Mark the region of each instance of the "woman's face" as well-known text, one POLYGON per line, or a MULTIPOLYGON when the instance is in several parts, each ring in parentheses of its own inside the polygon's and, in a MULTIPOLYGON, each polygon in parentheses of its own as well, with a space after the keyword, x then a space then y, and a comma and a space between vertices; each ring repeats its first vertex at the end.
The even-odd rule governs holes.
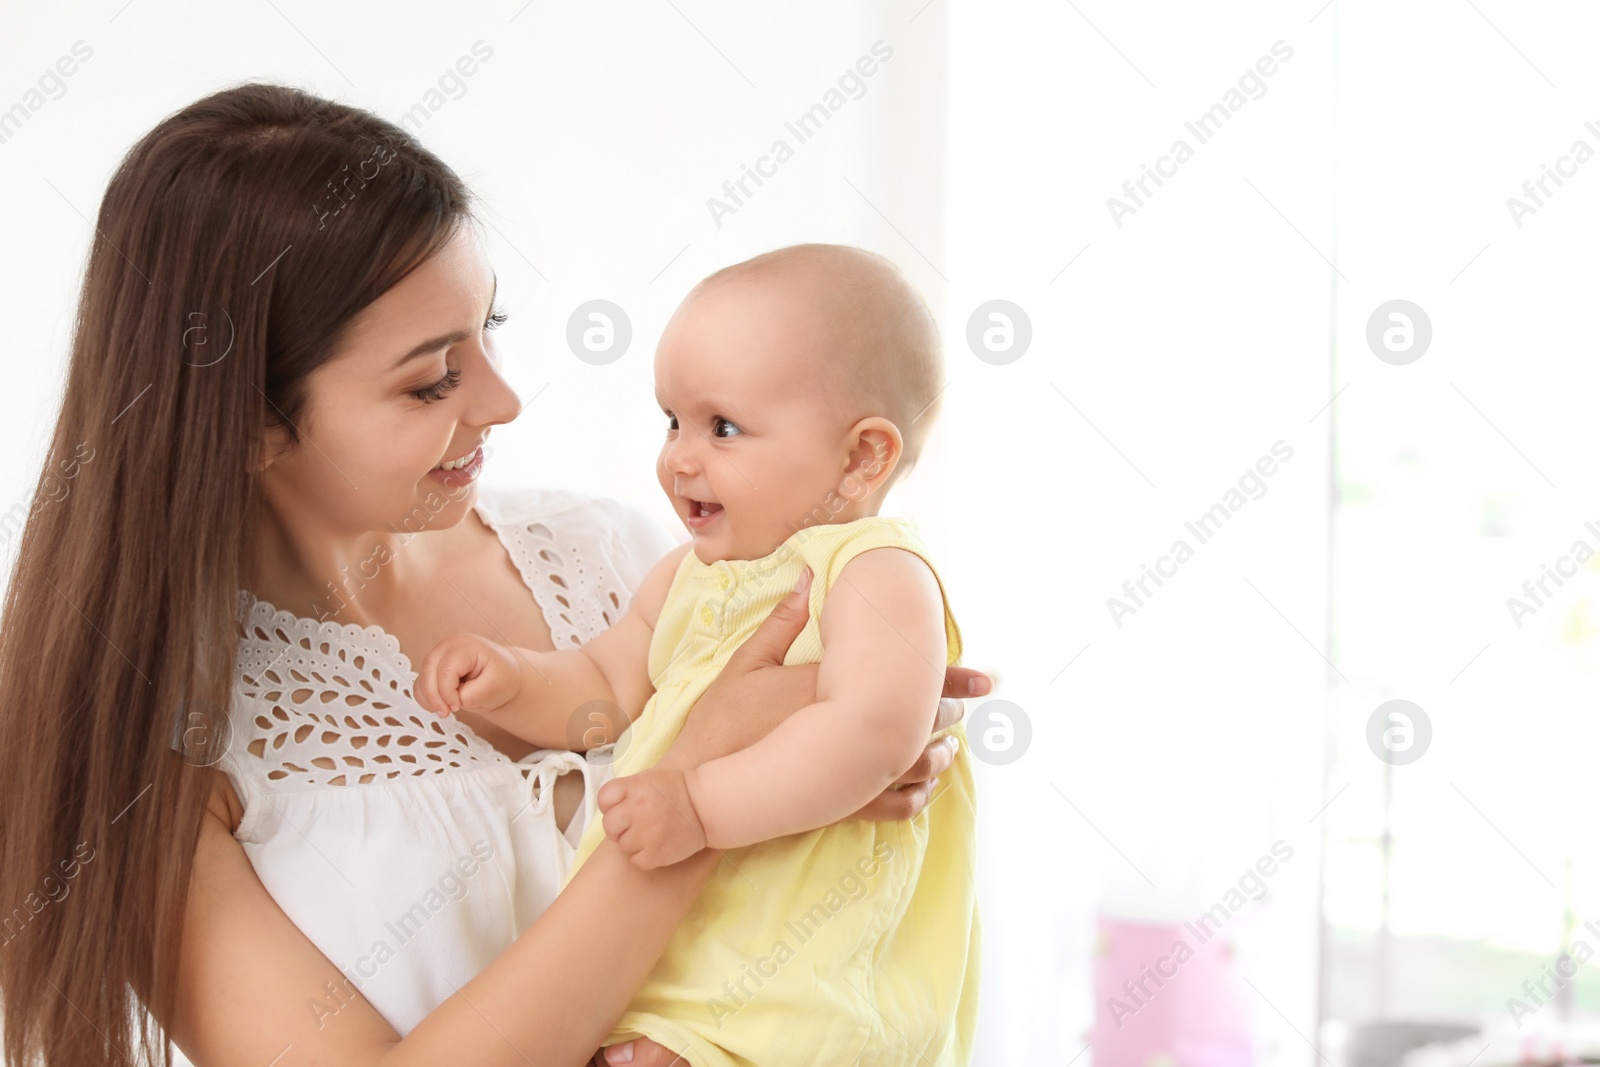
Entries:
POLYGON ((376 531, 403 533, 454 526, 473 504, 483 461, 481 447, 491 426, 511 421, 520 411, 521 402, 499 371, 492 335, 496 280, 474 228, 465 224, 447 245, 354 318, 342 350, 308 377, 308 399, 299 425, 301 444, 285 449, 287 436, 276 431, 269 442, 270 463, 264 474, 266 493, 275 506, 314 515, 334 533, 376 531))

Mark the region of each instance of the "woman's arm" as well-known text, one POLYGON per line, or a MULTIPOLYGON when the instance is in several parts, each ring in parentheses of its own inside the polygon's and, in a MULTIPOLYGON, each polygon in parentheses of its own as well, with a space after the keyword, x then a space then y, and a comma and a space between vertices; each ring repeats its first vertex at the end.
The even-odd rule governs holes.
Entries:
MULTIPOLYGON (((198 1067, 256 1063, 285 1067, 380 1067, 451 1062, 524 1067, 530 1059, 544 1067, 583 1064, 625 1008, 718 861, 710 850, 683 863, 649 872, 636 870, 611 842, 603 842, 551 906, 496 960, 402 1039, 357 991, 331 1016, 314 1014, 310 1003, 346 986, 346 979, 285 915, 258 880, 240 843, 231 835, 242 813, 229 782, 218 772, 197 848, 182 940, 176 1017, 162 1021, 177 1044, 198 1067)), ((816 667, 778 667, 805 620, 800 598, 791 598, 749 639, 702 698, 666 759, 690 767, 745 746, 814 697, 816 667)), ((943 742, 932 746, 902 780, 911 784, 871 802, 857 817, 906 819, 926 806, 932 779, 949 764, 951 751, 943 742)), ((976 672, 957 670, 947 678, 947 696, 979 695, 987 680, 976 672)), ((936 729, 959 720, 959 699, 942 701, 936 729)), ((654 1051, 641 1041, 636 1064, 654 1066, 654 1051)))
POLYGON ((232 832, 240 813, 230 785, 219 773, 198 844, 181 952, 177 1014, 168 1027, 175 1042, 198 1067, 256 1063, 285 1067, 401 1067, 466 1061, 484 1067, 584 1065, 626 1006, 716 864, 714 853, 659 871, 639 872, 608 842, 599 847, 549 909, 498 958, 424 1019, 403 1040, 358 992, 332 1015, 314 1013, 309 1005, 325 997, 328 984, 347 990, 346 979, 285 915, 260 883, 232 832))

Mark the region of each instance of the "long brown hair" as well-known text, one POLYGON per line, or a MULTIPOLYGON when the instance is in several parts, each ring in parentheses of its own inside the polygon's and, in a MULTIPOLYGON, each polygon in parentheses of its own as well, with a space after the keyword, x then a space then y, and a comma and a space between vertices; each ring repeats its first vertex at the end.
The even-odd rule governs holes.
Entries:
POLYGON ((47 457, 26 515, 0 621, 0 992, 6 1066, 171 1063, 171 1041, 149 1018, 171 1019, 185 903, 196 842, 231 693, 237 590, 247 582, 262 501, 255 466, 269 425, 299 441, 307 375, 333 355, 351 318, 436 251, 472 213, 472 197, 457 176, 404 130, 367 112, 285 86, 249 82, 210 95, 167 117, 126 154, 100 205, 77 313, 64 397, 47 457))

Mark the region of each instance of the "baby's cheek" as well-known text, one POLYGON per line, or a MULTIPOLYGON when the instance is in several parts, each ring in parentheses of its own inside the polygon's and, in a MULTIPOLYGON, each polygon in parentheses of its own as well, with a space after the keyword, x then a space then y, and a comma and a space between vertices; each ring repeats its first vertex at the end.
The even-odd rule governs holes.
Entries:
POLYGON ((664 493, 670 498, 672 497, 672 480, 666 469, 665 458, 665 448, 657 456, 655 467, 659 485, 664 493))

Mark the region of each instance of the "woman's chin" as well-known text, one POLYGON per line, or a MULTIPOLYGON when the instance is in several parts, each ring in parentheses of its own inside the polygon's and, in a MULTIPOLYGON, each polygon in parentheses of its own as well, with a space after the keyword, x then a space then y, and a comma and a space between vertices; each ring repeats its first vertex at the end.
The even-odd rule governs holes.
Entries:
POLYGON ((411 533, 448 528, 460 523, 477 500, 477 486, 475 481, 452 487, 439 486, 433 478, 425 478, 419 486, 410 509, 390 524, 390 528, 399 533, 411 533))

